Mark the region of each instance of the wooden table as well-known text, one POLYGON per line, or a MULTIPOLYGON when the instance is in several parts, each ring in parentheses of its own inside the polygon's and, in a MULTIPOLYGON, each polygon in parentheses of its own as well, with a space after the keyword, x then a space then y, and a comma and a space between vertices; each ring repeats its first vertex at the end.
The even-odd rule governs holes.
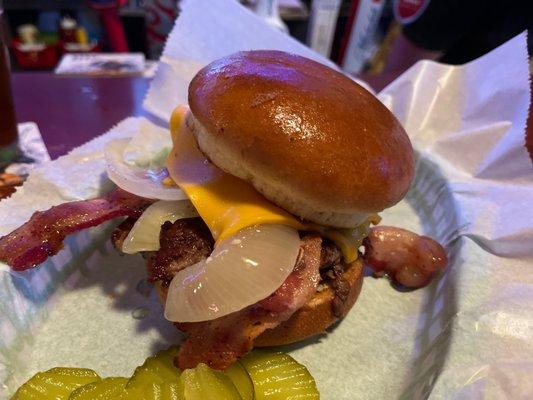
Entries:
POLYGON ((13 73, 13 90, 17 119, 21 122, 32 121, 37 124, 50 154, 53 159, 65 154, 72 149, 105 132, 126 117, 133 115, 143 115, 142 104, 149 82, 146 78, 138 77, 113 78, 59 77, 51 73, 13 73))
MULTIPOLYGON (((121 120, 132 115, 145 115, 141 105, 150 82, 146 78, 138 77, 116 78, 58 77, 50 73, 14 73, 13 78, 13 87, 17 117, 19 121, 32 121, 37 123, 52 160, 68 151, 105 132, 121 120)), ((377 90, 382 89, 394 76, 387 76, 382 79, 376 78, 367 81, 377 90)), ((528 147, 530 154, 533 154, 533 113, 530 113, 528 125, 528 147)))

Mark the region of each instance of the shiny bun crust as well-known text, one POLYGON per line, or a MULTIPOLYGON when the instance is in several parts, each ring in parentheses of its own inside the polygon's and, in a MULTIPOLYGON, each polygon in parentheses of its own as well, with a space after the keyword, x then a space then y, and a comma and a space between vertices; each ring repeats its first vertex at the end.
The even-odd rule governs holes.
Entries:
POLYGON ((278 51, 251 51, 238 53, 216 61, 201 70, 194 78, 189 87, 189 104, 193 115, 188 122, 196 137, 200 148, 217 166, 232 174, 248 181, 267 198, 294 214, 319 224, 351 228, 371 213, 381 211, 402 199, 408 189, 414 173, 414 157, 410 142, 401 125, 385 106, 370 93, 346 76, 312 60, 278 51))
MULTIPOLYGON (((294 313, 289 319, 274 329, 267 330, 255 339, 254 343, 254 347, 274 346, 292 343, 303 340, 309 337, 326 333, 326 329, 346 315, 355 303, 360 293, 363 282, 363 265, 362 261, 358 260, 346 266, 343 277, 349 284, 350 289, 345 301, 342 303, 340 315, 335 315, 333 311, 333 303, 335 296, 334 290, 327 285, 323 291, 319 292, 301 308, 294 313)), ((167 288, 162 286, 158 280, 155 285, 162 304, 166 303, 167 288)))

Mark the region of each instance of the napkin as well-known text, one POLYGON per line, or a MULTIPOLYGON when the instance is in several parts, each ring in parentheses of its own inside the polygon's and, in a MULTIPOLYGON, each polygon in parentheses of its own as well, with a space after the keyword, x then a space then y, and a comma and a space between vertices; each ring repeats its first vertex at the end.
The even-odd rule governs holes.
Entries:
MULTIPOLYGON (((408 292, 397 291, 384 279, 365 278, 362 292, 352 312, 327 335, 283 348, 308 367, 315 378, 323 399, 476 399, 531 398, 533 394, 533 217, 533 175, 524 144, 524 131, 529 104, 529 78, 525 33, 480 59, 459 68, 426 61, 418 63, 379 94, 380 100, 389 107, 405 126, 417 154, 417 176, 405 200, 383 213, 384 223, 399 226, 432 236, 445 245, 451 262, 447 270, 427 288, 408 292)), ((145 284, 142 257, 119 258, 108 247, 110 224, 69 237, 64 251, 29 273, 11 274, 4 265, 0 272, 0 383, 0 395, 13 393, 17 386, 34 373, 60 364, 93 367, 103 375, 129 374, 147 355, 181 338, 163 318, 155 293, 145 284)), ((330 64, 289 37, 266 26, 254 15, 232 0, 181 1, 181 13, 170 36, 145 104, 146 109, 165 120, 174 106, 187 100, 187 84, 195 72, 213 59, 241 50, 265 48, 287 50, 330 64)), ((25 221, 32 213, 65 201, 94 197, 111 187, 105 175, 103 147, 108 140, 133 136, 150 123, 142 118, 128 118, 109 132, 63 157, 35 169, 22 189, 0 204, 0 234, 4 234, 25 221)))
POLYGON ((22 153, 23 157, 15 163, 10 164, 5 170, 6 173, 18 175, 27 175, 28 173, 35 165, 50 161, 50 157, 45 145, 38 127, 34 122, 25 122, 23 123, 18 123, 18 128, 19 146, 22 153))

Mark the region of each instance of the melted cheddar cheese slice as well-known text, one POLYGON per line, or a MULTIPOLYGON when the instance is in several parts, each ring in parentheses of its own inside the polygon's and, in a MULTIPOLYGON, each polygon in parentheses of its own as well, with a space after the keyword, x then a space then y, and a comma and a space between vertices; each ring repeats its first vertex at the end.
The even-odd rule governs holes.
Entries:
POLYGON ((296 218, 267 200, 249 184, 242 180, 221 170, 210 162, 199 150, 195 139, 185 125, 185 119, 189 108, 185 106, 179 106, 174 110, 170 120, 170 130, 174 145, 167 162, 167 168, 170 176, 189 198, 217 241, 227 239, 242 229, 251 226, 261 224, 278 224, 290 226, 300 230, 305 227, 296 218))

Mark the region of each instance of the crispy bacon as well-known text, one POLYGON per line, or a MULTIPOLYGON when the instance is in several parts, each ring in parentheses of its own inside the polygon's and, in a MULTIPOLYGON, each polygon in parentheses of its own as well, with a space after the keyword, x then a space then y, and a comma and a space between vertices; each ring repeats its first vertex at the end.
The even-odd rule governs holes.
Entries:
POLYGON ((296 310, 304 305, 315 294, 317 286, 321 279, 319 269, 321 262, 321 238, 316 235, 307 235, 302 240, 298 260, 293 271, 279 288, 271 295, 265 299, 259 302, 260 306, 269 311, 280 313, 290 310, 296 310))
POLYGON ((120 189, 117 189, 100 198, 64 203, 41 212, 35 212, 29 221, 17 229, 0 239, 0 260, 10 265, 12 269, 19 271, 31 268, 43 262, 49 257, 58 253, 63 247, 62 243, 66 236, 80 230, 95 226, 117 217, 126 216, 139 216, 146 207, 154 201, 133 195, 120 189))
POLYGON ((382 276, 386 274, 394 281, 410 288, 415 288, 427 285, 435 275, 447 266, 447 257, 445 251, 441 245, 429 237, 419 235, 404 229, 387 226, 377 226, 370 229, 368 237, 363 242, 365 249, 364 259, 367 265, 373 269, 376 276, 382 276))
POLYGON ((295 269, 279 289, 266 299, 254 305, 242 310, 214 320, 202 322, 176 324, 180 330, 189 334, 182 343, 178 359, 178 366, 183 369, 195 367, 198 363, 203 362, 216 369, 225 369, 240 357, 252 349, 254 340, 266 330, 274 328, 287 319, 297 310, 313 297, 320 278, 319 271, 321 259, 321 239, 317 236, 303 236, 300 253, 295 269))
POLYGON ((278 315, 273 315, 258 306, 252 306, 242 310, 214 320, 202 322, 176 324, 179 329, 189 335, 181 344, 178 356, 173 362, 180 368, 193 368, 200 363, 206 363, 212 368, 222 370, 226 368, 241 356, 252 350, 254 339, 267 329, 274 328, 282 322, 278 315))
MULTIPOLYGON (((268 329, 274 328, 287 319, 313 297, 320 279, 320 266, 329 266, 341 260, 338 252, 331 243, 323 241, 318 235, 307 234, 302 237, 300 250, 295 268, 283 284, 270 296, 254 305, 224 317, 205 322, 176 324, 179 329, 189 334, 181 346, 177 364, 182 368, 194 367, 201 362, 209 364, 213 368, 224 369, 239 357, 251 350, 255 338, 268 329)), ((166 288, 176 272, 205 258, 211 253, 214 243, 204 222, 199 218, 192 218, 164 224, 160 236, 160 251, 144 253, 150 280, 160 282, 166 288)), ((129 218, 116 228, 112 238, 115 248, 120 251, 124 239, 133 225, 135 219, 129 218)))

